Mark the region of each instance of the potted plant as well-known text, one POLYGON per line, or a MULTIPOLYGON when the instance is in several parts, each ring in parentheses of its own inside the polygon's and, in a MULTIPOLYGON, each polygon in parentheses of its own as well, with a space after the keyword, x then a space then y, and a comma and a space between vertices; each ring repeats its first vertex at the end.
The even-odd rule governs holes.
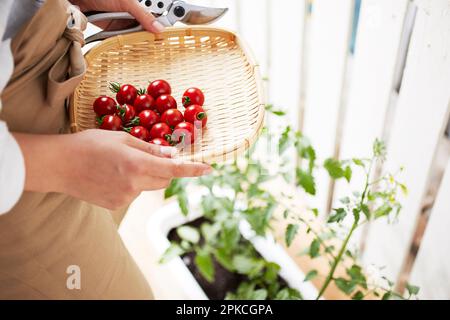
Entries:
MULTIPOLYGON (((266 144, 276 140, 279 157, 265 160, 254 156, 254 148, 248 152, 247 156, 231 164, 215 165, 214 175, 197 179, 176 179, 165 192, 166 198, 176 198, 179 205, 164 209, 166 217, 173 223, 166 226, 166 249, 160 263, 171 263, 175 258, 179 266, 183 266, 186 278, 191 277, 190 284, 200 290, 191 298, 228 299, 320 299, 332 283, 347 296, 356 300, 368 298, 401 299, 413 297, 419 292, 417 287, 408 284, 408 296, 404 297, 394 292, 392 282, 385 278, 375 279, 369 278, 360 264, 358 253, 350 244, 356 230, 377 219, 395 220, 401 209, 398 198, 401 193, 407 193, 407 188, 396 178, 399 173, 374 175, 374 171, 385 160, 386 152, 384 144, 378 140, 373 144, 373 153, 370 158, 341 160, 330 158, 319 164, 314 147, 302 133, 285 126, 280 134, 270 134, 266 129, 261 138, 266 144), (316 195, 315 173, 323 168, 333 180, 345 180, 350 183, 355 169, 363 172, 365 180, 360 189, 341 199, 323 223, 317 224, 319 220, 319 210, 302 205, 302 194, 316 195), (303 253, 313 259, 321 257, 330 263, 326 274, 320 275, 318 269, 300 271, 271 234, 273 222, 285 224, 283 241, 288 248, 297 237, 308 234, 311 239, 303 253), (309 282, 321 275, 323 280, 317 289, 309 282), (298 157, 294 170, 286 168, 292 161, 293 152, 298 157), (199 196, 189 197, 192 192, 199 196)), ((267 110, 275 116, 283 117, 284 113, 268 105, 267 110)))

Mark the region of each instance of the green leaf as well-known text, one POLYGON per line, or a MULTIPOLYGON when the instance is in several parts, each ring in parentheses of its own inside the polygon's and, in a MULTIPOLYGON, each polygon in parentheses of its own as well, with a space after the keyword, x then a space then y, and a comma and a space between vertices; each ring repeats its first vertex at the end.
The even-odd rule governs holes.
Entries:
POLYGON ((352 170, 350 166, 346 166, 344 169, 342 162, 339 161, 335 159, 329 158, 324 163, 324 167, 327 171, 329 175, 332 179, 338 180, 339 179, 344 178, 349 182, 351 181, 352 175, 352 170))
POLYGON ((220 241, 224 249, 227 253, 230 253, 238 244, 241 238, 241 235, 239 230, 237 221, 231 220, 226 220, 222 225, 222 230, 220 233, 220 241))
POLYGON ((342 221, 346 217, 347 213, 347 211, 343 208, 337 208, 339 209, 334 209, 332 210, 336 213, 332 215, 331 215, 328 220, 328 223, 338 223, 342 221))
POLYGON ((175 196, 180 192, 182 191, 185 186, 185 183, 183 179, 173 179, 170 184, 166 189, 164 195, 165 199, 168 199, 175 196))
POLYGON ((388 215, 392 212, 392 208, 389 204, 385 203, 375 210, 374 215, 375 219, 377 219, 388 215))
POLYGON ((364 161, 360 159, 356 159, 356 158, 352 160, 355 165, 359 166, 364 168, 365 166, 364 161))
POLYGON ((334 281, 336 285, 342 292, 343 292, 348 295, 351 295, 354 290, 356 286, 356 285, 353 281, 349 281, 342 278, 338 278, 334 281))
POLYGON ((265 282, 269 284, 276 281, 278 277, 278 274, 280 270, 280 266, 279 265, 275 263, 270 262, 266 264, 266 268, 264 274, 264 278, 265 282))
POLYGON ((362 269, 360 266, 356 265, 352 265, 352 267, 346 270, 347 274, 351 277, 352 280, 365 289, 367 289, 366 277, 365 276, 362 271, 362 269))
POLYGON ((352 300, 362 300, 364 298, 364 294, 360 291, 358 291, 352 296, 352 300))
POLYGON ((320 243, 318 239, 314 239, 311 244, 309 250, 309 254, 311 258, 315 258, 319 255, 320 247, 320 243))
POLYGON ((283 214, 283 218, 286 219, 287 219, 289 215, 289 211, 287 210, 288 209, 284 210, 283 214))
POLYGON ((177 196, 178 204, 183 215, 186 216, 189 214, 189 208, 188 210, 189 204, 186 192, 179 192, 177 196))
POLYGON ((417 286, 412 285, 408 283, 406 285, 407 292, 408 290, 409 295, 417 295, 421 289, 417 286))
POLYGON ((289 224, 287 227, 285 234, 285 240, 288 247, 290 247, 292 243, 292 242, 297 234, 299 227, 299 225, 289 224))
POLYGON ((296 171, 297 185, 301 186, 308 194, 315 195, 316 193, 316 187, 314 177, 309 173, 299 168, 296 171))
POLYGON ((310 271, 309 271, 305 277, 304 282, 306 282, 312 280, 316 277, 317 277, 318 273, 318 271, 316 270, 312 270, 310 271))
POLYGON ((278 145, 279 151, 279 155, 283 155, 286 150, 287 150, 291 143, 290 132, 291 134, 291 127, 289 126, 287 127, 286 127, 280 138, 278 145))
POLYGON ((267 290, 263 289, 258 289, 257 291, 256 289, 250 297, 250 300, 257 300, 261 301, 262 300, 266 300, 268 295, 268 294, 267 290))
POLYGON ((389 290, 389 292, 387 292, 382 296, 382 300, 390 300, 392 296, 392 294, 389 290))
POLYGON ((284 111, 280 110, 275 110, 273 105, 269 104, 265 106, 266 111, 273 114, 277 116, 284 116, 287 114, 284 111))
POLYGON ((362 204, 361 207, 361 209, 365 216, 367 220, 370 220, 370 211, 369 207, 365 204, 362 204))
POLYGON ((217 261, 226 269, 231 272, 234 272, 234 267, 232 261, 231 255, 230 255, 222 248, 218 248, 220 249, 215 250, 214 255, 217 261))
POLYGON ((202 276, 209 282, 212 283, 214 280, 215 275, 215 271, 213 261, 210 254, 205 250, 197 250, 196 252, 195 263, 202 276))
POLYGON ((277 293, 274 300, 301 300, 302 298, 301 294, 297 290, 289 288, 284 288, 277 293))
POLYGON ((178 228, 177 228, 176 232, 180 238, 189 242, 193 244, 197 244, 200 240, 200 235, 198 230, 192 227, 188 226, 182 226, 178 228))
POLYGON ((246 275, 251 275, 258 274, 264 267, 264 262, 260 259, 249 257, 245 255, 236 255, 235 257, 234 255, 232 262, 235 269, 238 273, 246 275))
POLYGON ((204 237, 207 243, 211 243, 215 241, 218 235, 221 230, 221 224, 219 223, 210 224, 208 223, 203 223, 200 228, 202 236, 204 237))
POLYGON ((162 264, 166 263, 173 259, 173 258, 177 257, 181 255, 185 252, 178 244, 172 243, 168 249, 166 249, 166 250, 162 257, 160 258, 159 263, 162 264))

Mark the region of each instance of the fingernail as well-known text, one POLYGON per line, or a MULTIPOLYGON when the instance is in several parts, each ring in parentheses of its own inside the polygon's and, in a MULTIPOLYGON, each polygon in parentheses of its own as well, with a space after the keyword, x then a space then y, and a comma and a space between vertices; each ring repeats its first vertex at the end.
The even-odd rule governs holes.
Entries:
POLYGON ((163 31, 164 31, 165 27, 158 21, 155 20, 152 24, 154 30, 159 33, 163 31))
POLYGON ((176 148, 164 146, 162 146, 160 150, 162 154, 166 156, 175 157, 178 152, 176 148))

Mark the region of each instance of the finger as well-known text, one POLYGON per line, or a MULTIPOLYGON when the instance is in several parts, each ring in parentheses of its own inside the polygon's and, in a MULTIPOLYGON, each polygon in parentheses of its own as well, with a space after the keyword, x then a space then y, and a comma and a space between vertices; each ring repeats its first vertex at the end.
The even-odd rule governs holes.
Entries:
POLYGON ((130 135, 128 141, 127 139, 127 144, 131 147, 152 155, 157 156, 155 157, 171 158, 175 157, 177 153, 177 148, 156 145, 143 141, 134 137, 130 135))
POLYGON ((125 10, 135 17, 138 22, 142 25, 145 30, 155 33, 160 33, 164 30, 164 26, 158 21, 156 19, 151 12, 148 11, 136 1, 132 0, 133 1, 127 1, 128 8, 125 10))
POLYGON ((149 160, 148 170, 148 174, 152 176, 156 176, 162 178, 166 178, 170 179, 174 178, 191 177, 198 177, 210 174, 212 173, 212 167, 204 163, 184 162, 177 159, 172 159, 153 157, 154 159, 149 160))
POLYGON ((142 183, 142 189, 146 191, 154 191, 158 190, 165 189, 170 185, 171 180, 169 179, 153 177, 149 177, 144 181, 142 183))

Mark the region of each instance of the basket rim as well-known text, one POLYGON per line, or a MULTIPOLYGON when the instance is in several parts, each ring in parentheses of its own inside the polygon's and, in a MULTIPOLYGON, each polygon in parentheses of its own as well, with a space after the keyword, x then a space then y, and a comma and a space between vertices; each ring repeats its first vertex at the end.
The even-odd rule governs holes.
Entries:
MULTIPOLYGON (((256 125, 257 129, 252 135, 246 138, 241 142, 221 150, 212 150, 191 154, 188 158, 192 161, 197 161, 213 163, 215 159, 222 158, 227 158, 233 156, 235 159, 251 147, 259 137, 264 126, 266 99, 260 67, 252 50, 249 46, 247 42, 234 32, 230 30, 222 28, 207 26, 184 26, 180 27, 172 27, 166 28, 161 34, 155 34, 145 31, 138 32, 112 37, 99 42, 84 55, 86 66, 88 69, 91 60, 106 49, 112 47, 122 46, 135 40, 140 40, 144 39, 152 41, 158 41, 173 36, 190 36, 201 33, 207 35, 216 34, 228 38, 239 46, 243 52, 248 62, 251 67, 253 76, 255 80, 257 88, 259 110, 256 125)), ((78 128, 75 101, 79 97, 76 89, 69 99, 69 111, 70 129, 71 133, 76 133, 82 131, 78 128)))

